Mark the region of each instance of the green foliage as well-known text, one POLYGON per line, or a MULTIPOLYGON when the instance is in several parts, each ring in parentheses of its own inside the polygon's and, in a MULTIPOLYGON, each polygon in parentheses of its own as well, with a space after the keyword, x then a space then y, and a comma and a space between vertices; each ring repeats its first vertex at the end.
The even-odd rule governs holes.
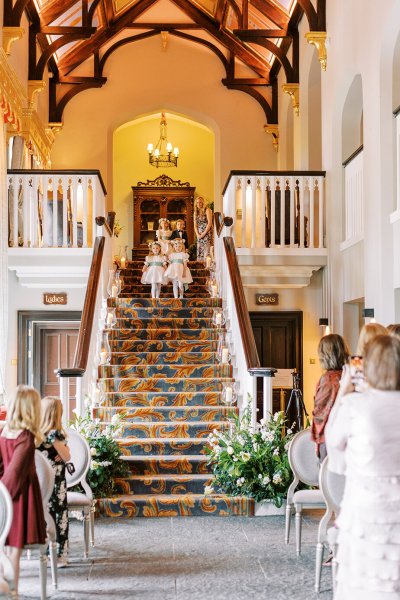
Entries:
POLYGON ((89 411, 85 417, 78 417, 71 423, 71 427, 83 435, 86 439, 90 447, 92 457, 91 466, 88 473, 87 479, 95 498, 100 498, 112 496, 115 492, 114 485, 114 478, 129 476, 129 468, 126 462, 120 458, 121 452, 115 438, 119 436, 121 428, 121 419, 119 415, 114 415, 110 424, 105 426, 101 425, 98 420, 92 420, 89 411))
POLYGON ((242 417, 232 416, 230 430, 225 432, 214 431, 209 438, 210 447, 206 449, 215 479, 213 486, 216 492, 220 492, 235 496, 240 495, 254 498, 256 501, 269 500, 277 507, 281 507, 293 477, 288 460, 287 450, 293 432, 289 429, 285 432, 286 419, 283 412, 274 413, 270 420, 262 419, 254 432, 251 427, 251 412, 249 403, 242 417))

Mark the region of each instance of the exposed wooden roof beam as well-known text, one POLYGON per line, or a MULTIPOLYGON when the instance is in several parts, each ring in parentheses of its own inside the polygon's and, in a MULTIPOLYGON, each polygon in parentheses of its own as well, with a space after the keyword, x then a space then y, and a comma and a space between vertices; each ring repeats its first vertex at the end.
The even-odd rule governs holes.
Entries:
POLYGON ((170 0, 188 15, 195 22, 202 25, 203 28, 232 52, 248 66, 261 76, 267 78, 269 77, 269 65, 264 61, 254 52, 249 48, 242 44, 232 35, 228 32, 221 29, 218 22, 203 12, 187 0, 170 0))
POLYGON ((223 16, 226 4, 226 0, 217 0, 217 3, 215 13, 215 17, 217 21, 221 23, 222 21, 223 16))
POLYGON ((250 4, 254 6, 257 9, 265 16, 281 28, 285 27, 289 21, 289 17, 287 13, 274 4, 270 3, 265 0, 250 0, 250 4))
POLYGON ((151 23, 137 22, 126 26, 125 29, 151 29, 159 31, 182 30, 201 30, 202 28, 201 26, 195 23, 151 23))
POLYGON ((253 37, 278 38, 282 38, 288 36, 287 28, 283 29, 239 29, 233 30, 233 33, 239 37, 246 35, 248 40, 253 37))
POLYGON ((143 13, 151 6, 157 2, 157 0, 139 0, 139 2, 122 14, 110 24, 108 28, 104 28, 93 35, 89 41, 73 49, 64 56, 59 62, 59 69, 63 74, 67 74, 88 58, 105 43, 111 39, 123 29, 143 13))
POLYGON ((261 86, 265 86, 269 85, 269 82, 264 78, 237 78, 229 79, 227 78, 222 80, 222 83, 227 86, 230 85, 242 85, 261 86))
POLYGON ((49 4, 41 9, 39 14, 41 23, 47 25, 53 22, 61 16, 77 3, 77 0, 62 0, 62 2, 54 2, 49 4))

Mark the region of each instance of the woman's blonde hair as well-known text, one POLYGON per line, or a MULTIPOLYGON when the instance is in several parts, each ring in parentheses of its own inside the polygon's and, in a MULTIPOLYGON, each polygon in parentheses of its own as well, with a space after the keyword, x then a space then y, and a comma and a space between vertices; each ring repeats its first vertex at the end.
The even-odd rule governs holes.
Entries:
POLYGON ((399 338, 400 340, 400 324, 391 324, 387 326, 388 334, 399 338))
POLYGON ((42 438, 40 431, 41 403, 40 393, 35 388, 25 385, 19 385, 16 390, 14 395, 7 410, 7 426, 10 431, 27 430, 31 432, 35 439, 35 444, 40 445, 42 438))
POLYGON ((378 323, 368 323, 363 326, 359 335, 356 354, 360 356, 364 356, 365 351, 367 344, 371 341, 378 335, 387 335, 388 333, 387 329, 382 325, 378 323))
POLYGON ((388 335, 377 335, 366 346, 363 364, 365 376, 367 381, 372 388, 385 391, 400 391, 400 341, 397 337, 388 335))
POLYGON ((341 370, 348 359, 350 354, 348 347, 342 336, 335 334, 328 334, 330 335, 323 336, 320 341, 318 347, 318 353, 321 366, 326 370, 341 370))
POLYGON ((208 205, 203 196, 199 196, 195 199, 194 206, 194 218, 196 218, 198 213, 199 213, 199 208, 198 210, 197 204, 198 200, 202 200, 204 205, 203 208, 202 212, 206 212, 207 208, 209 208, 208 205))
POLYGON ((51 430, 57 430, 65 434, 62 428, 62 422, 63 406, 60 398, 53 396, 47 396, 42 399, 42 405, 40 428, 40 432, 44 438, 51 430))

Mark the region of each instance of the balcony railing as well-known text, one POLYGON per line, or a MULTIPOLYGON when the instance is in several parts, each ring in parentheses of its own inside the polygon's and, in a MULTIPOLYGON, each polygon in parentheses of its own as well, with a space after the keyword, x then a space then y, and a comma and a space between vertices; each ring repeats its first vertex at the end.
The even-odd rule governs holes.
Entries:
POLYGON ((93 246, 96 235, 96 217, 105 215, 105 200, 106 190, 99 171, 65 171, 9 170, 8 176, 9 228, 9 247, 19 247, 44 248, 48 247, 77 248, 87 248, 93 246))
POLYGON ((324 172, 303 172, 231 171, 223 193, 223 213, 234 218, 232 233, 236 246, 242 248, 299 248, 320 249, 325 248, 324 172))
POLYGON ((357 242, 363 239, 364 230, 363 213, 363 147, 361 146, 358 150, 351 155, 343 164, 344 168, 345 192, 344 197, 345 219, 344 243, 346 246, 357 242))

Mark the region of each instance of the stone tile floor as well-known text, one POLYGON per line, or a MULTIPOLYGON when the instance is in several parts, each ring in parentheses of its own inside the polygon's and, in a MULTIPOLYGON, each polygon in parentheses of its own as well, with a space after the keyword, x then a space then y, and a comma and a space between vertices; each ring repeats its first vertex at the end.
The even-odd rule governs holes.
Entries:
MULTIPOLYGON (((297 559, 294 544, 294 530, 289 547, 284 544, 284 517, 232 518, 175 518, 123 520, 101 519, 96 520, 96 545, 91 551, 89 561, 81 560, 83 543, 82 525, 74 521, 71 526, 71 566, 59 571, 59 588, 55 593, 51 587, 49 569, 48 597, 57 600, 106 600, 110 599, 171 600, 317 600, 331 600, 331 570, 327 567, 323 568, 321 594, 314 593, 314 571, 315 549, 318 519, 314 516, 304 518, 302 555, 297 559)), ((21 600, 39 598, 38 561, 22 560, 20 594, 21 600)))

